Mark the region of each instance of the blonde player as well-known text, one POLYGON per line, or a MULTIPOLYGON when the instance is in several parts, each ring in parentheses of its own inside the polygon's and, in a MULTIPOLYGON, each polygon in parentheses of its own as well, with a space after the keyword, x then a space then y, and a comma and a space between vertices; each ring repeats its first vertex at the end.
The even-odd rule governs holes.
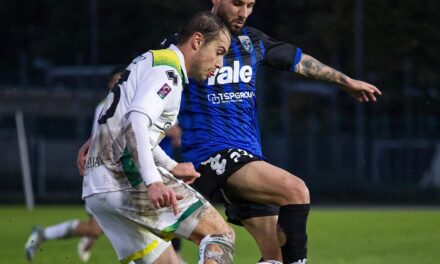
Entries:
POLYGON ((106 103, 98 121, 99 125, 91 138, 89 151, 87 156, 83 186, 83 197, 104 232, 111 242, 121 262, 151 263, 160 261, 160 255, 170 245, 166 241, 176 236, 191 240, 200 246, 199 255, 200 263, 232 263, 234 240, 234 233, 212 206, 200 194, 175 177, 193 177, 198 175, 191 163, 176 163, 161 150, 158 144, 164 136, 166 129, 174 124, 179 110, 182 90, 189 77, 201 82, 205 80, 222 66, 223 58, 229 47, 231 37, 229 31, 219 18, 209 13, 202 13, 197 15, 182 27, 177 45, 164 50, 150 51, 137 58, 130 64, 106 99, 106 103), (151 233, 161 238, 153 237, 151 233))

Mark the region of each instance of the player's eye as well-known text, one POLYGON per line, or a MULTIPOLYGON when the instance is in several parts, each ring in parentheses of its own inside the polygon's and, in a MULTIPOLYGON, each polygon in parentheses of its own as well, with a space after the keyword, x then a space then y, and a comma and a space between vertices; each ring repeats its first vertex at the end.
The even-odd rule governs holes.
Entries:
POLYGON ((241 6, 242 5, 242 1, 235 1, 234 0, 233 5, 237 6, 241 6))
POLYGON ((226 50, 222 48, 221 48, 217 50, 217 55, 222 55, 226 54, 226 50))

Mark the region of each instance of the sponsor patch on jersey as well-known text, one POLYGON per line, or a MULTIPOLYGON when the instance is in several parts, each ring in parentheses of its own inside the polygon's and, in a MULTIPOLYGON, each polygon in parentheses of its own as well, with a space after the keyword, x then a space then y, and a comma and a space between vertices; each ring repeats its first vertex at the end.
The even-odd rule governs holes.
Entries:
POLYGON ((158 91, 157 93, 161 99, 164 99, 171 91, 171 89, 166 82, 158 91))
POLYGON ((251 53, 253 50, 253 45, 249 37, 250 36, 238 36, 239 39, 242 45, 247 52, 251 53))

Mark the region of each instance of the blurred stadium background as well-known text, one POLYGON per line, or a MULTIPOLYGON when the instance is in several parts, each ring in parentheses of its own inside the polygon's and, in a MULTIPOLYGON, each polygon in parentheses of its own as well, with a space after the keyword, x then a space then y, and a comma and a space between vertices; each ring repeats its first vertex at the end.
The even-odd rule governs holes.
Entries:
MULTIPOLYGON (((374 83, 384 93, 377 104, 362 106, 336 87, 328 87, 325 83, 306 80, 263 67, 259 82, 258 96, 260 124, 265 155, 270 161, 298 175, 308 183, 314 203, 324 205, 368 204, 415 205, 438 206, 440 199, 440 41, 440 2, 432 0, 409 1, 371 0, 291 0, 259 0, 248 24, 257 27, 275 38, 293 43, 321 61, 355 77, 374 83)), ((108 74, 115 65, 127 64, 138 54, 155 47, 167 36, 175 32, 184 18, 202 10, 210 10, 210 0, 149 0, 31 1, 2 1, 1 16, 0 70, 0 201, 2 205, 25 204, 23 175, 28 159, 35 204, 80 204, 81 179, 77 174, 75 163, 77 150, 89 135, 94 106, 106 95, 105 83, 108 74), (25 135, 26 142, 21 141, 28 151, 20 152, 19 135, 25 135)))
MULTIPOLYGON (((322 61, 354 76, 376 84, 385 94, 375 105, 362 106, 336 87, 328 88, 326 83, 308 81, 263 67, 258 92, 260 123, 265 154, 272 162, 292 171, 307 181, 311 189, 313 200, 318 203, 356 203, 387 202, 432 204, 439 201, 440 175, 440 129, 439 125, 440 103, 440 41, 438 12, 440 5, 437 1, 401 1, 355 0, 321 1, 314 0, 278 1, 259 0, 249 23, 277 38, 291 42, 322 61)), ((181 20, 197 11, 210 9, 210 0, 166 1, 53 1, 18 1, 5 1, 1 9, 2 25, 0 76, 0 174, 0 200, 7 202, 23 202, 22 172, 17 134, 17 122, 22 112, 27 142, 32 180, 37 202, 78 202, 82 182, 75 169, 75 159, 77 150, 89 135, 94 106, 106 95, 105 83, 107 75, 114 65, 127 64, 137 55, 158 45, 162 39, 176 31, 181 20)))

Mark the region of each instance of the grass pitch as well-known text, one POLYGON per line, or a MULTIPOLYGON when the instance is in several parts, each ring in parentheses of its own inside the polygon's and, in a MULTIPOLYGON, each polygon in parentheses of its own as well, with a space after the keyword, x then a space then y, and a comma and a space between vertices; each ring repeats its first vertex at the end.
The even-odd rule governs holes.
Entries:
MULTIPOLYGON (((365 209, 359 208, 347 209, 313 208, 309 218, 308 232, 309 236, 309 262, 314 264, 318 263, 333 264, 410 264, 414 263, 433 264, 440 263, 440 209, 406 208, 371 208, 365 209)), ((81 206, 38 206, 34 211, 29 212, 22 206, 2 206, 0 210, 0 263, 15 264, 22 264, 27 263, 24 257, 24 244, 33 225, 45 226, 55 224, 73 218, 87 219, 87 215, 81 206)), ((54 241, 47 241, 36 255, 35 264, 69 263, 70 264, 81 263, 76 254, 77 238, 54 241)), ((237 235, 235 263, 241 264, 256 263, 260 255, 256 245, 247 233, 241 228, 235 228, 237 235)), ((105 237, 101 237, 96 243, 89 263, 95 264, 117 264, 118 262, 109 242, 105 237)), ((184 242, 182 254, 189 264, 196 263, 197 248, 188 242, 184 242)))

